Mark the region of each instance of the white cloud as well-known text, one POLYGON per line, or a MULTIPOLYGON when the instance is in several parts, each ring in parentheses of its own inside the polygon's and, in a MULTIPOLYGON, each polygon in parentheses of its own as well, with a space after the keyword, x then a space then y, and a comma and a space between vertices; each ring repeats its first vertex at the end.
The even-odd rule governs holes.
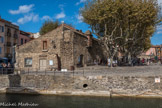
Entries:
POLYGON ((65 17, 66 16, 64 12, 62 12, 56 15, 56 19, 60 19, 65 17))
POLYGON ((17 10, 9 10, 9 13, 15 15, 16 14, 27 13, 31 11, 34 6, 34 4, 29 4, 31 5, 25 5, 19 6, 19 9, 17 10))
POLYGON ((33 15, 33 22, 37 22, 39 19, 39 15, 37 14, 35 15, 33 15))
POLYGON ((41 20, 52 20, 52 18, 50 16, 46 15, 42 17, 41 20))
POLYGON ((27 15, 26 15, 23 17, 18 19, 17 21, 19 24, 23 24, 31 21, 36 22, 39 20, 39 15, 32 13, 27 15))
POLYGON ((87 1, 88 0, 80 0, 80 1, 75 4, 78 5, 87 1))
POLYGON ((76 15, 76 17, 79 23, 81 23, 83 20, 83 16, 81 15, 76 15))
POLYGON ((157 34, 162 34, 162 26, 160 25, 161 26, 157 26, 157 34))

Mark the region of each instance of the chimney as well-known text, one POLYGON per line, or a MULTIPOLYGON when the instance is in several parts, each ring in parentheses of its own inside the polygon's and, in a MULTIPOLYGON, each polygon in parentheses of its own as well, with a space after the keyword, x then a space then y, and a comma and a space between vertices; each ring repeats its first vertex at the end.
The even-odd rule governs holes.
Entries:
POLYGON ((90 31, 89 30, 84 33, 86 34, 88 39, 87 44, 88 47, 92 47, 92 35, 90 31))
POLYGON ((79 30, 80 33, 82 33, 82 30, 79 30))

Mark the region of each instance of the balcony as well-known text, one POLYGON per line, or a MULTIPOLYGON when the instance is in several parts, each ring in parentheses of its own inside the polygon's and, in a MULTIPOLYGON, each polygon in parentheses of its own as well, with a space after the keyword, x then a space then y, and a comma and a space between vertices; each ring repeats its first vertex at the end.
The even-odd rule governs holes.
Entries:
POLYGON ((7 36, 10 37, 11 37, 11 33, 9 32, 7 32, 7 36))
POLYGON ((17 39, 18 37, 18 35, 16 34, 14 34, 14 38, 17 39))
POLYGON ((12 54, 11 53, 7 53, 4 55, 8 58, 12 58, 12 54))
POLYGON ((7 46, 11 46, 11 42, 7 42, 6 46, 7 44, 7 46))

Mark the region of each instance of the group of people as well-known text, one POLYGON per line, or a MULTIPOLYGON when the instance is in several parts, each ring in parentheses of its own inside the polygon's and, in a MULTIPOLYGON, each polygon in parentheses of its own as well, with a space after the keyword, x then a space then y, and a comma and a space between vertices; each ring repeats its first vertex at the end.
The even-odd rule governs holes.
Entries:
MULTIPOLYGON (((133 66, 146 65, 150 65, 151 62, 154 62, 152 60, 147 58, 148 59, 143 58, 139 58, 135 57, 134 59, 133 57, 129 63, 129 65, 133 66)), ((113 67, 117 66, 128 65, 128 59, 124 60, 124 58, 120 58, 122 59, 116 59, 112 61, 112 65, 113 67)), ((110 59, 104 60, 106 59, 96 59, 92 62, 96 65, 106 65, 111 66, 111 60, 110 59)), ((162 65, 162 58, 160 61, 162 65)))
POLYGON ((7 68, 11 68, 11 66, 10 62, 7 63, 9 64, 3 63, 0 64, 2 66, 0 67, 7 68))

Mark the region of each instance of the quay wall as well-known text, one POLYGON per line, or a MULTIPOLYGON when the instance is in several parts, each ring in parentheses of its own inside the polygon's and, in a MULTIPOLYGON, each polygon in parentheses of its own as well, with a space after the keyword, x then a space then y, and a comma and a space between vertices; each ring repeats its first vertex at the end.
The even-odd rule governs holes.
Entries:
POLYGON ((162 82, 155 82, 155 79, 158 80, 162 78, 162 76, 110 76, 64 76, 44 75, 2 75, 4 76, 0 76, 0 92, 3 93, 19 93, 40 94, 48 94, 61 95, 65 95, 94 96, 109 96, 111 97, 116 96, 147 97, 162 97, 162 82))

